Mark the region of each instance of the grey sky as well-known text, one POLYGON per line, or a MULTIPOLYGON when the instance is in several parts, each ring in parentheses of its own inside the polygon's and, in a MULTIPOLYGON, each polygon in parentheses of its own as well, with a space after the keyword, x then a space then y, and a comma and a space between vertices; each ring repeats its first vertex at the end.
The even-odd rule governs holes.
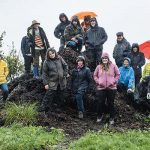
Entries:
POLYGON ((55 27, 59 22, 58 15, 63 12, 66 13, 69 18, 74 14, 81 11, 95 11, 98 15, 97 19, 100 26, 104 27, 108 35, 108 39, 104 46, 104 51, 109 51, 111 55, 114 46, 116 42, 116 38, 115 34, 119 31, 123 31, 125 36, 129 42, 133 43, 134 42, 138 42, 139 44, 145 41, 150 39, 149 37, 150 33, 150 20, 149 22, 150 14, 150 0, 0 0, 0 32, 5 30, 7 34, 4 40, 4 47, 7 51, 8 47, 5 45, 11 45, 11 41, 15 41, 15 46, 19 51, 20 47, 20 43, 22 38, 26 33, 27 27, 31 25, 32 20, 36 19, 41 23, 41 27, 43 27, 46 33, 49 40, 51 46, 58 48, 59 46, 59 41, 54 37, 53 32, 55 27))

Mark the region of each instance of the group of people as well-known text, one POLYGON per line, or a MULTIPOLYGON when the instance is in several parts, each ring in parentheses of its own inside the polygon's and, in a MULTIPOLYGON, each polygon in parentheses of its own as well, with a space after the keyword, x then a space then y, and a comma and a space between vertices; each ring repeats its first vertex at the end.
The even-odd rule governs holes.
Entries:
MULTIPOLYGON (((63 94, 67 84, 67 78, 71 76, 71 88, 73 95, 73 99, 76 101, 78 113, 78 118, 83 118, 85 110, 84 105, 84 99, 88 90, 91 81, 94 79, 96 86, 96 93, 95 97, 97 104, 97 122, 101 122, 103 118, 104 108, 106 102, 108 107, 110 118, 109 123, 114 124, 115 113, 114 106, 114 102, 116 91, 122 92, 124 97, 126 101, 134 101, 134 90, 138 91, 141 78, 145 81, 145 77, 150 76, 150 63, 146 64, 142 76, 142 67, 145 63, 145 58, 143 53, 139 51, 139 47, 138 43, 133 43, 131 47, 130 43, 125 39, 123 32, 119 32, 116 34, 117 38, 117 42, 114 48, 113 53, 113 57, 116 63, 112 63, 110 59, 109 54, 103 51, 103 45, 107 40, 107 35, 104 28, 98 26, 98 23, 96 19, 89 16, 85 16, 84 21, 80 24, 79 20, 77 16, 72 17, 71 21, 69 21, 65 13, 61 13, 59 17, 60 23, 55 27, 54 34, 56 38, 60 39, 60 46, 59 51, 63 51, 65 47, 69 47, 73 50, 79 53, 79 55, 76 60, 76 65, 69 75, 68 66, 64 59, 60 56, 54 48, 51 48, 45 33, 41 27, 39 22, 35 20, 32 21, 32 25, 27 29, 27 35, 22 38, 21 44, 21 48, 24 59, 25 69, 26 74, 31 74, 31 65, 33 62, 33 74, 34 78, 38 78, 41 74, 46 92, 41 105, 38 111, 44 111, 46 112, 50 110, 55 96, 57 95, 59 97, 60 101, 59 100, 60 107, 64 107, 64 98, 63 94), (41 68, 39 71, 39 56, 41 56, 41 68), (85 49, 84 56, 81 51, 84 44, 85 45, 85 49), (86 59, 91 60, 87 63, 86 59)), ((2 64, 3 68, 0 74, 0 85, 2 89, 6 89, 6 87, 1 80, 3 79, 2 76, 6 79, 8 72, 5 65, 2 64)), ((146 98, 150 100, 150 92, 148 89, 146 93, 146 98)), ((4 99, 7 99, 8 92, 4 92, 4 99)), ((2 62, 3 63, 0 56, 0 66, 2 62)))

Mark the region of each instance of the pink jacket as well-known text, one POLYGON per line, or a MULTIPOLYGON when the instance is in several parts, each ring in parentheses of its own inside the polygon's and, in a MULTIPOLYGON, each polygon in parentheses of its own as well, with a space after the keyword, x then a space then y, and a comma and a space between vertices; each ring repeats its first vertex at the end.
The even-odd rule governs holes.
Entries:
POLYGON ((97 85, 97 90, 110 89, 117 89, 117 83, 120 76, 119 70, 117 66, 116 65, 111 63, 109 67, 109 70, 108 71, 102 70, 102 66, 100 65, 97 66, 94 72, 94 79, 97 85))

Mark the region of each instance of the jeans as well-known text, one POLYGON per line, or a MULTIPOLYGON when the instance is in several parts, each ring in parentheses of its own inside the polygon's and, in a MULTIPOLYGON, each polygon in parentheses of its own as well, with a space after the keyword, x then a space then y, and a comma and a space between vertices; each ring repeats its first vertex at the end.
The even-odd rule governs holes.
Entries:
POLYGON ((82 50, 83 40, 84 39, 79 38, 77 41, 79 42, 69 41, 66 46, 66 47, 70 47, 74 50, 78 52, 80 52, 82 50))
POLYGON ((3 93, 3 100, 5 101, 7 98, 9 93, 7 83, 4 83, 0 85, 0 87, 3 93))
POLYGON ((75 98, 77 105, 78 111, 80 111, 84 112, 85 110, 84 105, 84 101, 85 91, 77 91, 77 93, 75 93, 75 98))
POLYGON ((116 90, 111 90, 111 89, 109 90, 97 90, 96 94, 97 106, 97 113, 98 117, 102 117, 102 115, 104 111, 104 106, 105 108, 106 102, 107 102, 109 114, 110 114, 110 118, 114 118, 115 111, 114 110, 114 101, 116 93, 116 90))

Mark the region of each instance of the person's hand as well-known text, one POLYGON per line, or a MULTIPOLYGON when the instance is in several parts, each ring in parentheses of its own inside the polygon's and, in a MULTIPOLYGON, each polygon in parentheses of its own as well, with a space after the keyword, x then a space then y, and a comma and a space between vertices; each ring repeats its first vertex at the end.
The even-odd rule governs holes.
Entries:
POLYGON ((47 85, 45 85, 45 89, 48 90, 49 88, 49 86, 47 85))
POLYGON ((76 38, 74 37, 70 39, 73 41, 76 41, 76 38))
POLYGON ((147 93, 147 99, 150 99, 150 93, 147 93))
POLYGON ((133 93, 133 90, 132 89, 128 89, 127 92, 128 93, 133 93))

